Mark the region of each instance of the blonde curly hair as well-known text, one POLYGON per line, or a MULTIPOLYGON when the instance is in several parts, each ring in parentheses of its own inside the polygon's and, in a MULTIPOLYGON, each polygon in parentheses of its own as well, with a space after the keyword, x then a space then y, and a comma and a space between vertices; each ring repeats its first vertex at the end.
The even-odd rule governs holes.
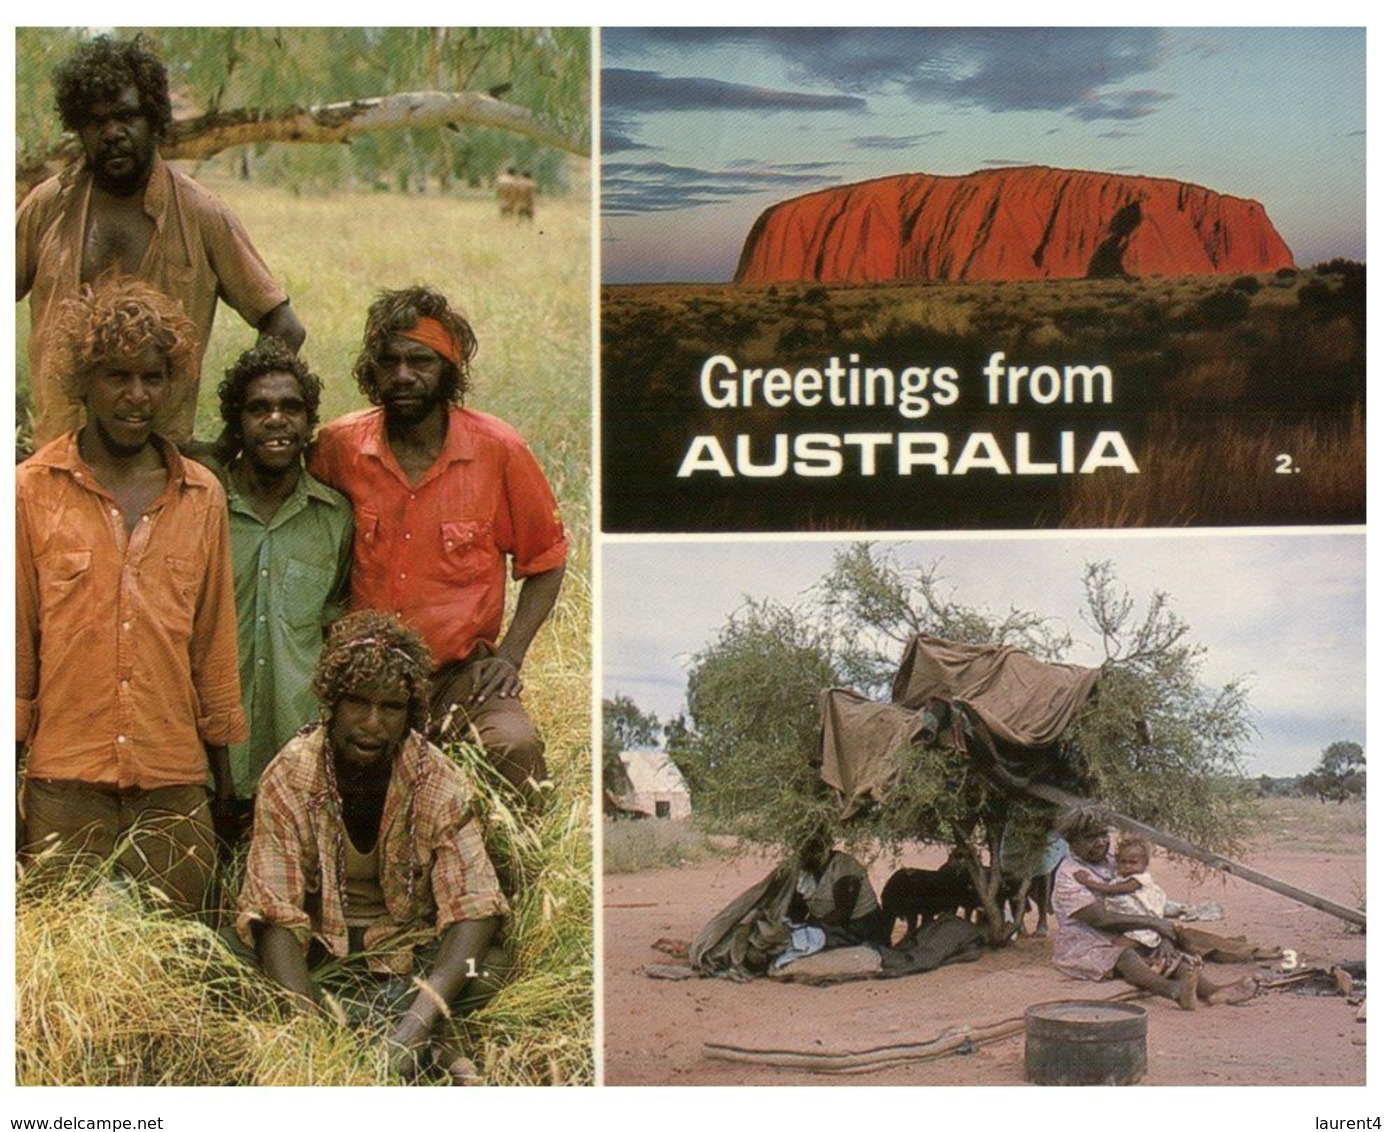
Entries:
POLYGON ((59 389, 71 402, 83 402, 90 375, 103 362, 134 357, 151 347, 163 354, 171 385, 169 404, 178 405, 196 385, 198 368, 196 345, 198 331, 184 313, 181 303, 134 276, 107 273, 91 284, 83 284, 76 297, 63 302, 56 321, 49 333, 54 349, 59 389))

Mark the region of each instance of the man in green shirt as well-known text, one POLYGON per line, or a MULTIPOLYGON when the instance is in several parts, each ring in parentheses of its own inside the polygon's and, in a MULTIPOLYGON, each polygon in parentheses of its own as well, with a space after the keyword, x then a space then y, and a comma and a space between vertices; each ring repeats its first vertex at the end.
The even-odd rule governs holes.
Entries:
POLYGON ((341 613, 352 549, 352 508, 346 498, 305 472, 302 457, 318 418, 321 381, 277 339, 265 339, 238 359, 219 388, 221 413, 232 450, 226 475, 243 700, 250 727, 249 742, 232 746, 230 756, 238 802, 233 810, 220 815, 220 832, 229 842, 247 828, 261 770, 300 727, 317 722, 319 709, 311 676, 322 649, 325 627, 341 613))

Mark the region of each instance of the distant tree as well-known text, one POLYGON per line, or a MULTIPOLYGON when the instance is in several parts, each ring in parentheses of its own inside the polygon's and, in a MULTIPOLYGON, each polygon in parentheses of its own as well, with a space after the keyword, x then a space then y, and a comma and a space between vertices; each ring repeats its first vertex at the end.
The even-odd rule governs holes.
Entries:
POLYGON ((602 699, 602 781, 605 789, 620 796, 628 791, 629 783, 620 755, 625 750, 657 746, 660 725, 656 714, 643 712, 631 698, 621 694, 612 699, 602 699))
POLYGON ((1333 800, 1340 804, 1352 797, 1363 797, 1366 789, 1366 761, 1362 746, 1356 742, 1346 740, 1333 743, 1326 747, 1315 769, 1298 779, 1298 788, 1303 795, 1318 797, 1322 802, 1333 800))
MULTIPOLYGON (((794 849, 813 831, 831 830, 852 843, 897 845, 906 839, 969 846, 982 856, 978 878, 992 933, 999 939, 1007 932, 994 898, 1003 889, 1002 851, 1008 837, 1041 842, 1051 816, 1047 807, 993 785, 965 753, 943 744, 915 748, 883 802, 839 827, 836 801, 818 779, 817 717, 812 705, 818 690, 838 684, 883 699, 905 642, 923 631, 964 642, 1016 644, 1041 659, 1059 660, 1072 642, 1042 615, 1012 607, 1004 615, 972 608, 955 600, 936 568, 904 562, 895 551, 862 543, 838 553, 811 606, 794 608, 771 602, 747 604, 728 621, 719 638, 698 655, 689 676, 693 754, 712 771, 709 790, 715 812, 750 839, 794 849)), ((1096 695, 1065 735, 1055 756, 1057 776, 1082 794, 1217 850, 1233 848, 1246 828, 1246 794, 1238 772, 1251 728, 1244 687, 1238 680, 1211 691, 1199 679, 1204 653, 1162 593, 1138 609, 1108 563, 1095 563, 1083 573, 1086 615, 1105 657, 1096 695)))

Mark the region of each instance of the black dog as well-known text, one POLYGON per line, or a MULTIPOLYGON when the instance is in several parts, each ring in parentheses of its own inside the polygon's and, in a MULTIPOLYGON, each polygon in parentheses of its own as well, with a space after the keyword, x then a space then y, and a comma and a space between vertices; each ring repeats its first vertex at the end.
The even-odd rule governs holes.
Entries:
POLYGON ((969 914, 981 905, 968 863, 959 856, 951 856, 942 868, 935 870, 903 868, 895 872, 885 884, 881 897, 882 907, 887 916, 905 920, 909 934, 916 931, 923 922, 931 921, 941 915, 954 915, 960 908, 969 914))

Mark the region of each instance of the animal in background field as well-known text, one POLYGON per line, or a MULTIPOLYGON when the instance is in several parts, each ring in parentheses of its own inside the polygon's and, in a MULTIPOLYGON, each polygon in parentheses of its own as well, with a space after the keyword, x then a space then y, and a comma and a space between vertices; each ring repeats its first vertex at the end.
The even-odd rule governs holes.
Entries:
POLYGON ((496 178, 496 196, 499 206, 501 217, 528 221, 534 217, 534 207, 536 183, 527 171, 519 173, 516 167, 511 166, 496 178))
POLYGON ((915 932, 923 922, 931 921, 941 915, 955 915, 960 908, 969 914, 980 906, 980 902, 964 850, 955 849, 944 866, 936 870, 902 868, 895 872, 886 883, 881 895, 882 907, 887 915, 906 922, 908 932, 915 932))

